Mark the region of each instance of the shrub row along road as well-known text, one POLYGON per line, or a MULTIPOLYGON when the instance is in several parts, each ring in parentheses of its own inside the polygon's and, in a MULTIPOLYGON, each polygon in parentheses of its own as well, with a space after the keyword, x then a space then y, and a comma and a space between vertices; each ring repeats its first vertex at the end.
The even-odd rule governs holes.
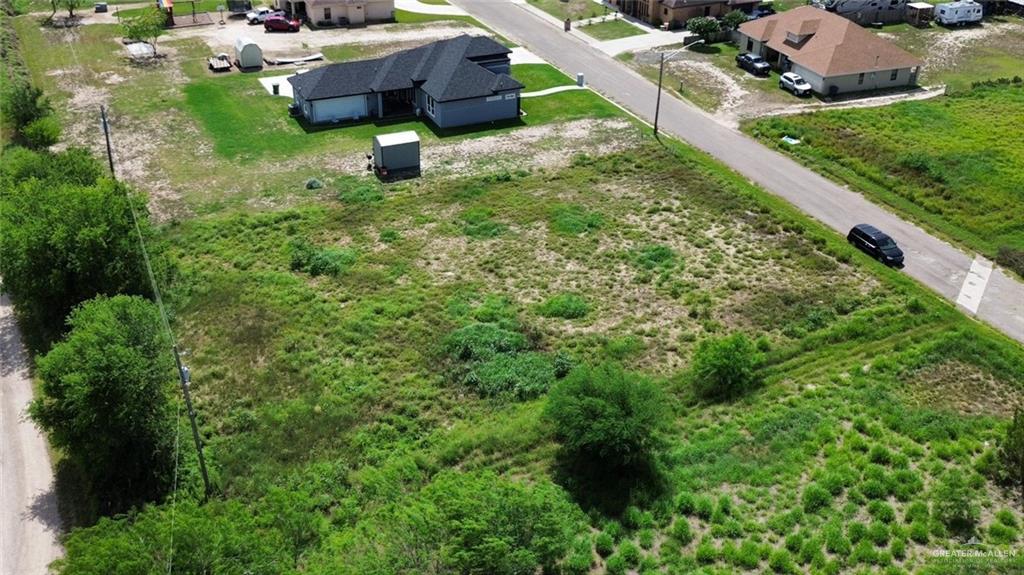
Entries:
MULTIPOLYGON (((768 191, 783 198, 804 212, 843 234, 858 223, 870 223, 892 235, 906 252, 905 272, 952 302, 956 302, 967 279, 971 279, 970 294, 982 293, 981 300, 966 307, 978 317, 1018 341, 1024 342, 1024 285, 996 268, 981 286, 975 273, 968 277, 973 261, 971 256, 872 203, 859 194, 842 187, 779 153, 718 122, 711 116, 681 100, 663 94, 658 127, 709 154, 768 191)), ((499 33, 519 43, 573 77, 581 71, 591 87, 648 122, 653 121, 657 91, 656 86, 621 63, 556 27, 521 4, 507 0, 454 0, 456 4, 499 33)))
POLYGON ((60 556, 61 548, 58 541, 59 519, 53 487, 53 476, 45 438, 25 413, 33 393, 28 356, 23 348, 10 301, 6 295, 0 295, 0 399, 0 575, 45 575, 49 563, 60 556))

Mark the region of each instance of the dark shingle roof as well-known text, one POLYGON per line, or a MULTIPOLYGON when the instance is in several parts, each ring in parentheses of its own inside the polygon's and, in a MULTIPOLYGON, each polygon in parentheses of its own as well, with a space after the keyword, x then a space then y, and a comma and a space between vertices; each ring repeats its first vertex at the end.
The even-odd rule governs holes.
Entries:
POLYGON ((505 74, 491 72, 475 61, 508 55, 510 50, 488 37, 462 35, 455 38, 435 42, 375 59, 329 65, 287 79, 308 100, 314 100, 380 92, 413 87, 417 85, 435 100, 439 102, 492 95, 499 91, 524 88, 522 84, 505 74))

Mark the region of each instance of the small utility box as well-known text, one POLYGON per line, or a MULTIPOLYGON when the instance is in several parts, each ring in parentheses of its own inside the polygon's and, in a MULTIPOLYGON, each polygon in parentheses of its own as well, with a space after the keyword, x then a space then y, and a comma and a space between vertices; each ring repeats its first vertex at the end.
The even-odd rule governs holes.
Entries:
POLYGON ((382 179, 394 179, 406 177, 414 177, 420 175, 420 141, 418 135, 415 131, 405 131, 396 133, 379 135, 373 137, 373 164, 374 172, 382 179))

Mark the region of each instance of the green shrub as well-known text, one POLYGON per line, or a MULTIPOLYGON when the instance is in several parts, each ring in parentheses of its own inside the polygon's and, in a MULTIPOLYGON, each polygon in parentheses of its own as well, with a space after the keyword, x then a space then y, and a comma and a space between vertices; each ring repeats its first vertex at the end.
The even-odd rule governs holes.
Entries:
POLYGON ((812 537, 803 541, 799 550, 799 559, 800 563, 805 565, 817 562, 824 558, 822 551, 822 540, 818 537, 812 537))
POLYGON ((875 563, 879 560, 879 556, 871 541, 867 539, 863 539, 855 545, 850 555, 849 560, 850 564, 871 564, 875 563))
POLYGON ((319 248, 302 239, 295 239, 290 243, 291 259, 291 269, 308 273, 312 276, 326 275, 337 277, 355 263, 357 254, 352 250, 343 248, 325 247, 319 248))
POLYGON ((971 529, 979 517, 979 510, 974 498, 976 492, 969 486, 966 478, 962 472, 957 469, 953 469, 944 474, 932 494, 932 505, 934 516, 947 527, 955 531, 966 531, 971 529))
POLYGON ((561 571, 562 575, 588 575, 591 570, 593 562, 592 557, 589 553, 573 552, 565 559, 561 565, 561 571))
POLYGON ((649 550, 653 547, 654 539, 654 531, 650 528, 643 528, 637 534, 637 540, 642 549, 649 550))
POLYGON ((447 353, 457 359, 465 361, 488 359, 499 353, 513 353, 527 349, 527 340, 522 334, 502 328, 492 323, 473 323, 451 333, 446 339, 444 345, 447 353))
POLYGON ((0 108, 3 114, 3 118, 20 134, 22 130, 37 120, 51 115, 53 108, 41 89, 24 80, 11 81, 3 91, 3 104, 0 108))
POLYGON ((635 264, 642 268, 647 270, 662 269, 671 267, 675 264, 677 256, 675 252, 670 247, 662 245, 649 245, 636 250, 633 255, 633 260, 635 264))
POLYGON ((506 229, 505 225, 491 220, 493 213, 490 209, 484 208, 476 207, 466 210, 461 214, 462 228, 463 232, 469 237, 477 239, 489 239, 494 238, 502 234, 506 229))
POLYGON ((541 316, 554 318, 571 319, 576 319, 584 317, 589 313, 589 306, 586 300, 580 296, 575 294, 559 294, 548 299, 538 306, 538 312, 541 316))
POLYGON ((918 474, 910 469, 900 469, 895 472, 893 476, 893 481, 894 485, 893 494, 897 500, 904 502, 909 501, 923 490, 924 485, 918 474))
POLYGON ((617 554, 621 557, 627 566, 627 567, 634 568, 640 564, 641 552, 638 546, 630 540, 624 540, 619 546, 617 554))
POLYGON ((608 557, 614 550, 614 537, 610 534, 606 532, 600 532, 595 539, 595 549, 598 554, 603 557, 608 557))
POLYGON ((886 524, 880 521, 874 521, 867 527, 867 538, 873 542, 877 546, 884 546, 888 544, 890 535, 888 527, 886 524))
POLYGON ((890 545, 890 551, 895 558, 901 560, 906 558, 906 540, 902 538, 895 538, 890 545))
POLYGON ((727 399, 736 397, 745 393, 761 383, 756 369, 760 357, 750 340, 741 332, 726 337, 706 339, 699 344, 694 356, 692 367, 692 374, 694 389, 698 396, 707 399, 727 399))
POLYGON ((860 484, 859 491, 866 497, 870 499, 885 499, 888 495, 888 488, 883 482, 874 479, 870 479, 860 484))
POLYGON ((877 464, 887 465, 891 462, 892 454, 886 447, 879 445, 875 445, 870 449, 868 457, 870 462, 877 464))
POLYGON ((55 144, 59 141, 61 133, 61 126, 59 120, 52 115, 36 119, 25 126, 22 131, 22 136, 29 148, 42 149, 47 148, 55 144))
POLYGON ((1017 530, 1010 526, 1005 525, 999 522, 993 522, 988 528, 988 540, 994 544, 1003 545, 1015 543, 1018 537, 1017 530))
POLYGON ((736 552, 733 562, 733 564, 743 569, 752 570, 757 568, 761 559, 761 552, 758 544, 748 539, 742 542, 736 552))
POLYGON ((862 523, 854 521, 847 524, 847 535, 852 543, 856 544, 864 538, 867 534, 867 527, 862 523))
POLYGON ((792 553, 798 553, 804 542, 804 534, 799 532, 791 534, 784 539, 784 547, 792 553))
POLYGON ((724 518, 721 522, 712 525, 710 532, 714 537, 719 538, 725 537, 735 539, 742 537, 744 533, 742 525, 734 519, 730 518, 724 518))
POLYGON ((560 234, 575 235, 599 229, 603 224, 603 219, 599 214, 588 212, 581 206, 560 204, 553 207, 550 213, 549 220, 552 229, 560 234))
POLYGON ((693 534, 688 520, 684 517, 678 517, 673 524, 670 533, 672 538, 678 541, 683 546, 688 545, 693 539, 693 534))
POLYGON ((769 567, 776 573, 788 574, 797 572, 796 566, 789 551, 782 549, 776 549, 771 554, 768 561, 769 567))
POLYGON ((616 554, 607 558, 605 565, 606 573, 609 575, 624 575, 627 570, 627 566, 626 562, 621 555, 616 554))
POLYGON ((847 479, 840 473, 830 472, 825 474, 818 480, 818 484, 825 488, 831 495, 836 496, 840 495, 843 491, 847 484, 847 479))
POLYGON ((695 501, 694 512, 696 516, 706 521, 711 519, 715 508, 713 500, 709 496, 703 495, 699 495, 695 501))
POLYGON ((679 493, 676 499, 676 507, 678 512, 684 515, 689 515, 693 513, 695 509, 695 499, 692 493, 685 491, 679 493))
POLYGON ((843 533, 841 528, 837 524, 831 523, 824 528, 825 540, 825 546, 829 553, 844 557, 848 555, 851 551, 851 542, 843 533))
POLYGON ((830 506, 832 497, 829 491, 823 487, 815 483, 811 483, 806 486, 802 496, 803 508, 806 513, 814 513, 830 506))
POLYGON ((554 424, 556 437, 572 457, 611 467, 627 466, 648 461, 660 446, 657 434, 665 422, 666 399, 660 387, 648 379, 628 373, 617 365, 606 364, 591 368, 582 367, 575 370, 552 388, 545 412, 546 417, 554 424))
POLYGON ((929 540, 929 530, 927 522, 918 520, 916 520, 911 523, 909 531, 909 537, 914 541, 920 544, 926 544, 929 540))
POLYGON ((995 515, 996 519, 1003 524, 1009 527, 1018 528, 1018 523, 1017 518, 1011 510, 1005 508, 998 511, 995 515))
POLYGON ((356 181, 344 187, 338 194, 338 198, 345 203, 356 204, 372 203, 380 201, 384 199, 384 195, 380 185, 376 182, 362 181, 356 181))
POLYGON ((929 511, 927 503, 920 501, 915 501, 909 505, 904 515, 904 521, 907 523, 911 523, 917 521, 926 523, 929 518, 929 511))
POLYGON ((555 380, 555 373, 553 365, 549 357, 543 354, 534 352, 523 352, 515 354, 497 354, 488 359, 474 365, 465 376, 464 382, 483 396, 508 398, 519 400, 532 399, 546 392, 555 380))
POLYGON ((385 229, 380 232, 379 236, 379 240, 384 243, 389 244, 394 243, 401 239, 401 235, 398 231, 391 229, 385 229))
POLYGON ((890 523, 895 520, 895 511, 890 504, 876 500, 870 502, 868 506, 868 513, 874 518, 884 523, 890 523))
POLYGON ((699 543, 695 551, 695 557, 698 562, 702 564, 711 564, 718 560, 718 552, 710 539, 704 538, 699 543))

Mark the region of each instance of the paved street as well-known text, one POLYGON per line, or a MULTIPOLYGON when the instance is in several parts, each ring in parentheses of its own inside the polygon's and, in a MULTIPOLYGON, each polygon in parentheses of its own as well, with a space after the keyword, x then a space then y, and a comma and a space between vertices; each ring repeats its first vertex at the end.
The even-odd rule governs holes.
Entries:
POLYGON ((60 556, 61 550, 58 540, 59 519, 53 485, 53 477, 45 438, 25 413, 33 392, 29 369, 29 358, 22 345, 12 306, 7 295, 0 295, 0 575, 44 575, 50 562, 60 556))
MULTIPOLYGON (((659 124, 662 130, 678 137, 713 156, 765 189, 785 199, 803 211, 844 235, 854 224, 866 222, 883 229, 896 239, 907 254, 906 272, 953 303, 957 300, 974 258, 872 203, 860 195, 830 181, 790 159, 719 123, 708 114, 676 98, 663 94, 659 124)), ((521 44, 573 77, 583 71, 589 86, 649 122, 653 120, 656 96, 656 86, 617 61, 551 24, 528 8, 507 0, 452 0, 459 6, 501 34, 521 44)), ((1024 285, 995 268, 990 276, 977 309, 977 316, 1018 341, 1024 342, 1024 285)))

